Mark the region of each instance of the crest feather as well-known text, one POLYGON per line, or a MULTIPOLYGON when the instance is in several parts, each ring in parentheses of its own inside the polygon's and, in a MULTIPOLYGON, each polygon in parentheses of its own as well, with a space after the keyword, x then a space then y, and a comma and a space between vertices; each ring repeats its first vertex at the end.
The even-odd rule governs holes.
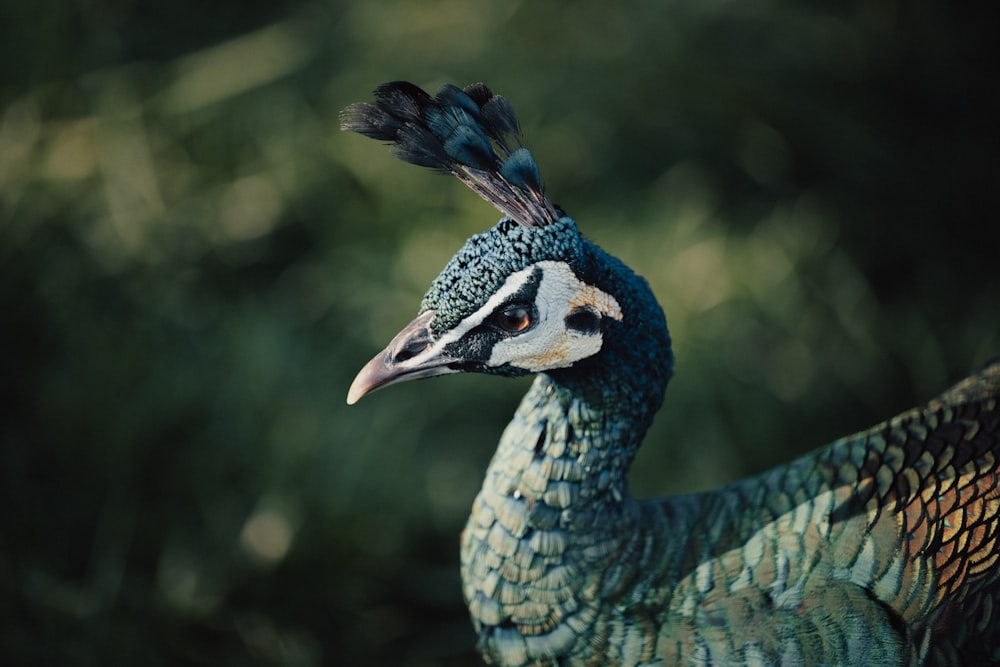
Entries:
POLYGON ((516 114, 511 104, 480 82, 463 89, 447 84, 433 97, 412 83, 398 81, 380 85, 374 92, 375 101, 351 104, 341 114, 341 129, 391 143, 396 156, 410 163, 451 173, 506 215, 525 227, 545 226, 558 220, 561 214, 544 193, 537 164, 529 151, 523 147, 516 114))

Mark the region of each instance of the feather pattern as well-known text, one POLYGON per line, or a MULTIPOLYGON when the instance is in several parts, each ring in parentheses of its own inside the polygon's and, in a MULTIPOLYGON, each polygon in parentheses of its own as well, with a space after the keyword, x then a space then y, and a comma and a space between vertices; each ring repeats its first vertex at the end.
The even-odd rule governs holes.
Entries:
POLYGON ((673 353, 664 315, 647 282, 579 234, 575 222, 547 203, 534 159, 521 144, 516 116, 508 103, 479 83, 463 90, 447 85, 434 98, 408 83, 379 87, 374 104, 352 105, 344 115, 344 128, 394 143, 397 154, 410 162, 452 172, 509 216, 485 233, 472 235, 432 284, 415 319, 358 374, 348 394, 349 402, 392 382, 462 371, 514 376, 541 371, 504 432, 461 537, 462 589, 487 663, 512 667, 719 665, 891 665, 913 667, 1000 664, 1000 497, 1000 359, 988 364, 929 403, 758 475, 701 493, 645 500, 630 496, 626 476, 673 374, 673 353))
POLYGON ((434 97, 409 82, 398 81, 381 85, 374 92, 375 102, 350 104, 341 114, 341 128, 394 144, 393 153, 403 161, 451 173, 510 218, 525 227, 541 227, 555 222, 561 216, 544 192, 537 164, 530 152, 523 147, 517 117, 510 103, 479 82, 462 89, 446 83, 434 97))

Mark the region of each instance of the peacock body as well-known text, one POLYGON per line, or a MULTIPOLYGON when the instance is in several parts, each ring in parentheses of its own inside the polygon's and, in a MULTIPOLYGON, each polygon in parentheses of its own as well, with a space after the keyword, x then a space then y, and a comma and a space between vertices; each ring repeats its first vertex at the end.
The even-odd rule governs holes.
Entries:
POLYGON ((673 354, 663 313, 645 280, 579 234, 575 224, 544 193, 533 156, 521 145, 516 117, 508 102, 478 83, 463 90, 447 85, 434 98, 412 84, 397 82, 378 87, 375 102, 355 104, 344 111, 343 127, 391 143, 403 160, 453 173, 506 215, 493 229, 470 238, 434 281, 415 318, 357 375, 347 402, 390 383, 456 372, 537 376, 501 438, 462 536, 461 565, 464 593, 486 662, 498 665, 928 665, 985 664, 1000 661, 998 558, 1000 554, 1000 362, 992 363, 928 404, 757 476, 703 493, 649 500, 634 499, 627 489, 627 472, 672 376, 673 354))

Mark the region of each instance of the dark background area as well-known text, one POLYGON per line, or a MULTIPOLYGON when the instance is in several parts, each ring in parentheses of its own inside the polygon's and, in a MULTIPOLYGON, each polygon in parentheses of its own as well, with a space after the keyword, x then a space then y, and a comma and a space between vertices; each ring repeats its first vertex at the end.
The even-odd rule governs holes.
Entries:
POLYGON ((989 3, 894 2, 498 2, 163 2, 59 0, 0 5, 0 379, 0 663, 16 665, 478 665, 458 582, 458 536, 494 445, 527 382, 456 376, 390 388, 348 409, 343 402, 353 374, 414 315, 424 289, 466 237, 493 225, 498 215, 459 183, 398 162, 374 142, 338 131, 337 112, 385 80, 409 79, 427 88, 483 80, 514 102, 549 191, 588 235, 649 279, 667 312, 678 359, 677 374, 631 478, 641 497, 698 490, 754 473, 925 400, 1000 351, 997 84, 996 12, 989 3))

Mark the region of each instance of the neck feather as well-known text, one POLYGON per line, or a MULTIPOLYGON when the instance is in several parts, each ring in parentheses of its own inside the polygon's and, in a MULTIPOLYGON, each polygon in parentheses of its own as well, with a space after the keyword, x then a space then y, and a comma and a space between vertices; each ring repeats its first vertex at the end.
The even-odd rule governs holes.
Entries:
POLYGON ((589 243, 589 264, 583 272, 588 282, 614 295, 622 306, 623 321, 608 323, 603 350, 593 358, 537 378, 503 434, 462 538, 462 570, 464 591, 485 652, 502 665, 525 649, 529 655, 554 655, 568 650, 578 633, 566 630, 591 625, 599 614, 596 600, 613 598, 624 578, 607 574, 624 565, 615 561, 634 551, 641 536, 638 527, 642 508, 627 492, 627 471, 663 397, 672 369, 672 355, 664 317, 646 283, 618 261, 589 243))
POLYGON ((622 321, 607 320, 603 348, 600 353, 569 368, 551 372, 552 380, 588 406, 591 411, 625 430, 611 430, 603 435, 606 445, 629 449, 629 463, 663 400, 667 384, 673 373, 673 356, 670 339, 663 312, 646 281, 635 274, 622 262, 585 240, 584 265, 581 271, 585 281, 615 296, 622 309, 622 321))

